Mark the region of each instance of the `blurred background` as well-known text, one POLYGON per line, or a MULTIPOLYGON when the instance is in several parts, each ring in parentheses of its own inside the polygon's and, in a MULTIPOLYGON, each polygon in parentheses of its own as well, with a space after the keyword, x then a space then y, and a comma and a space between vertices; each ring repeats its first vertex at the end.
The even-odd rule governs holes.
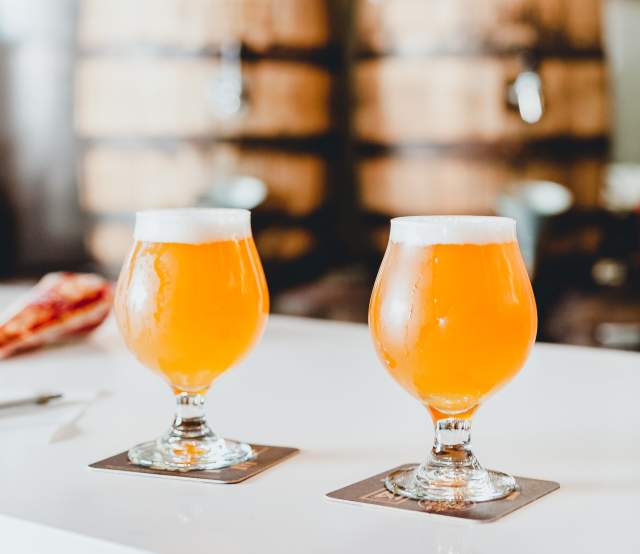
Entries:
POLYGON ((0 273, 6 281, 35 278, 52 269, 83 270, 115 276, 130 243, 134 211, 149 207, 224 206, 254 208, 253 231, 265 266, 276 312, 365 322, 371 284, 385 248, 390 216, 414 214, 500 214, 517 218, 520 241, 540 306, 540 340, 640 350, 640 33, 640 0, 135 0, 0 0, 0 273))

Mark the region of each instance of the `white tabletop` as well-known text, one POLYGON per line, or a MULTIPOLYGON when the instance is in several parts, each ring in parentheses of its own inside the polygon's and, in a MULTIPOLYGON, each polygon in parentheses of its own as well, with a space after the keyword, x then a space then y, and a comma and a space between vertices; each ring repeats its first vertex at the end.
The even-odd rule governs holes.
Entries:
MULTIPOLYGON (((560 481, 562 489, 492 524, 480 524, 431 515, 339 503, 325 499, 325 493, 405 462, 418 461, 430 446, 432 434, 425 410, 389 378, 376 358, 365 326, 276 317, 271 318, 265 337, 248 359, 220 379, 209 395, 211 426, 224 435, 255 442, 299 447, 301 454, 240 485, 221 485, 90 470, 87 465, 164 432, 171 421, 173 405, 168 388, 127 353, 111 322, 82 344, 25 355, 0 363, 0 387, 38 387, 64 391, 104 389, 112 394, 94 403, 79 422, 77 435, 54 444, 26 445, 19 440, 0 445, 0 514, 158 553, 353 552, 384 553, 395 551, 431 553, 639 552, 640 546, 637 511, 640 498, 640 358, 637 354, 538 344, 523 372, 478 411, 473 435, 476 454, 486 466, 525 476, 560 481)), ((12 291, 4 288, 3 304, 12 291)))

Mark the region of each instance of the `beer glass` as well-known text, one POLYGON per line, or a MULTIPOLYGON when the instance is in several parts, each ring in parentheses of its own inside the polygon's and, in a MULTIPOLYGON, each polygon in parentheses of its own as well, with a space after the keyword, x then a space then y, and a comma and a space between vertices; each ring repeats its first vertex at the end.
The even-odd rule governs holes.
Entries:
POLYGON ((142 466, 181 471, 222 468, 249 460, 253 455, 250 445, 221 438, 209 428, 204 415, 204 398, 212 382, 233 365, 254 346, 263 331, 269 310, 269 297, 262 266, 251 235, 250 212, 236 209, 180 209, 137 212, 132 250, 121 271, 116 291, 115 311, 120 331, 129 349, 142 364, 160 374, 172 388, 177 402, 177 412, 171 429, 157 440, 135 446, 127 453, 131 462, 142 466))
POLYGON ((369 313, 369 326, 377 353, 393 378, 428 409, 435 424, 435 443, 425 463, 390 474, 384 483, 390 492, 414 499, 479 502, 505 497, 517 488, 515 480, 509 475, 484 469, 473 455, 470 445, 471 418, 478 407, 494 392, 510 380, 524 365, 536 337, 537 319, 534 296, 516 239, 515 221, 509 218, 466 216, 397 217, 391 221, 390 239, 372 294, 369 313))

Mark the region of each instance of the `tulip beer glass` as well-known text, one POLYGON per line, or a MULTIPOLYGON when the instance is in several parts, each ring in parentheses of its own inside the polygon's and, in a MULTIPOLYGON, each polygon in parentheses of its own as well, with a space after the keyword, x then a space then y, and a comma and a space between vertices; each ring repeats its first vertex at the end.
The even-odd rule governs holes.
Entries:
POLYGON ((536 306, 530 282, 517 244, 514 220, 498 217, 452 216, 398 217, 392 220, 389 244, 372 293, 369 315, 369 326, 378 355, 394 379, 429 410, 435 425, 435 443, 426 463, 389 474, 384 484, 391 492, 415 499, 479 502, 505 497, 516 488, 515 480, 507 474, 485 470, 478 462, 470 448, 471 418, 481 403, 514 376, 523 367, 535 339, 537 324, 536 306))
POLYGON ((161 469, 183 471, 221 468, 245 461, 253 456, 250 445, 220 438, 208 427, 204 414, 204 397, 213 381, 234 364, 253 347, 261 335, 269 311, 269 298, 262 266, 251 235, 250 214, 247 210, 209 209, 139 211, 136 220, 133 248, 122 269, 117 287, 115 310, 120 330, 128 347, 141 363, 160 374, 172 388, 177 400, 177 412, 171 429, 159 439, 135 446, 128 453, 133 464, 161 469))

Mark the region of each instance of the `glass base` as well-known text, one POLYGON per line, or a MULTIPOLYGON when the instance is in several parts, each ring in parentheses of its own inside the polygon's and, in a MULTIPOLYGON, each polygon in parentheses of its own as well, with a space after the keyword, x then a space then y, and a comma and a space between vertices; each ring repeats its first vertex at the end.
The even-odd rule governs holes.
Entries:
POLYGON ((187 472, 197 470, 208 470, 225 468, 244 462, 253 458, 254 454, 249 444, 221 438, 212 433, 199 438, 177 438, 170 433, 158 439, 137 445, 129 450, 128 457, 133 464, 156 469, 187 472))
POLYGON ((386 488, 394 494, 417 500, 464 502, 482 502, 500 499, 506 497, 517 489, 517 483, 513 477, 504 473, 487 470, 480 467, 472 468, 451 467, 447 468, 439 467, 434 467, 428 464, 423 464, 395 471, 388 475, 385 481, 386 488))

